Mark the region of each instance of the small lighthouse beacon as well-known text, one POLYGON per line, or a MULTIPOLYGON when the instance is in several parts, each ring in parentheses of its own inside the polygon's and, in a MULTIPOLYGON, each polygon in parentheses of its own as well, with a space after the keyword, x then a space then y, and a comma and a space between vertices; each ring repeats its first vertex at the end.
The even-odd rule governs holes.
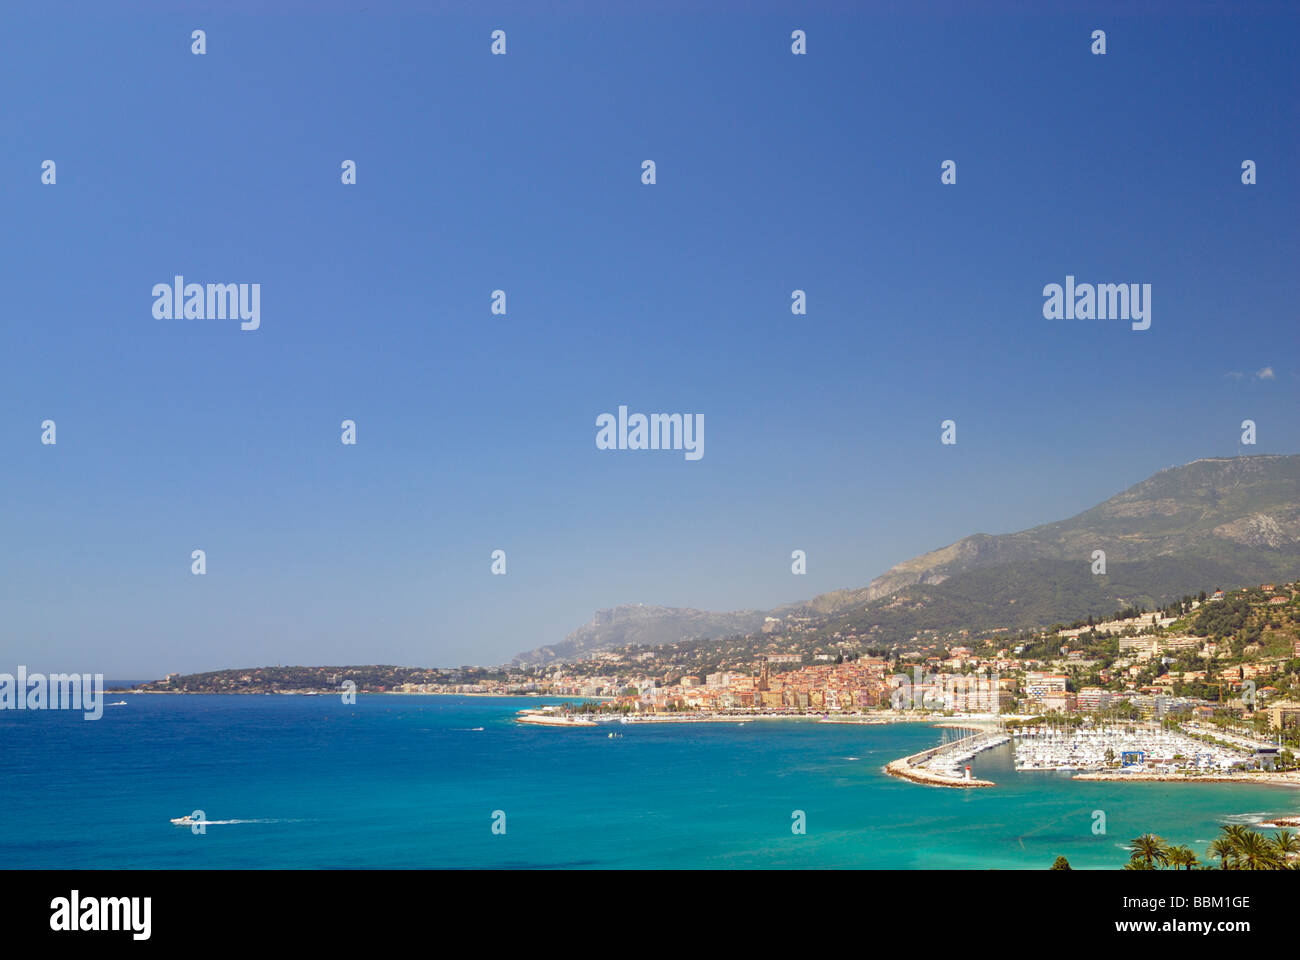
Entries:
POLYGON ((968 764, 965 768, 964 777, 965 780, 971 780, 971 768, 968 764))

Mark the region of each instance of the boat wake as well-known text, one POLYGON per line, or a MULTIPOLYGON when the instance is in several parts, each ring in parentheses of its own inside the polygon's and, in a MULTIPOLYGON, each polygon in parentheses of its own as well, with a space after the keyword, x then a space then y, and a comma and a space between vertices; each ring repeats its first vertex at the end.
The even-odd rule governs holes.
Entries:
POLYGON ((179 818, 170 820, 174 825, 189 826, 201 825, 205 826, 224 825, 251 824, 294 823, 313 822, 308 819, 270 818, 237 819, 219 820, 196 820, 185 818, 179 818))

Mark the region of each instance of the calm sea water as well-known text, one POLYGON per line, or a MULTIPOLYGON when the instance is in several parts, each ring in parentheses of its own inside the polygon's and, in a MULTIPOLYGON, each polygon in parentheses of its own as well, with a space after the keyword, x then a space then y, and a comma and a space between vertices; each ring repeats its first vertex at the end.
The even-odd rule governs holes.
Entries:
POLYGON ((85 722, 79 713, 0 711, 0 752, 5 776, 0 798, 0 862, 6 867, 135 868, 555 867, 560 868, 1046 868, 1061 854, 1077 867, 1119 868, 1127 858, 1126 841, 1148 830, 1203 851, 1221 823, 1257 820, 1265 814, 1300 814, 1300 792, 1281 787, 1081 783, 1056 773, 1015 773, 1008 746, 978 756, 973 773, 998 782, 995 788, 964 791, 923 787, 888 777, 880 770, 887 761, 939 742, 941 731, 922 725, 857 726, 762 720, 745 724, 643 725, 561 730, 516 725, 513 712, 538 700, 366 695, 347 707, 337 697, 123 696, 128 706, 107 707, 101 721, 85 722), (201 836, 167 821, 197 809, 216 822, 201 836), (806 812, 807 835, 790 832, 795 809, 806 812), (490 832, 495 809, 506 812, 506 835, 490 832), (1092 833, 1095 810, 1105 811, 1107 834, 1092 833))

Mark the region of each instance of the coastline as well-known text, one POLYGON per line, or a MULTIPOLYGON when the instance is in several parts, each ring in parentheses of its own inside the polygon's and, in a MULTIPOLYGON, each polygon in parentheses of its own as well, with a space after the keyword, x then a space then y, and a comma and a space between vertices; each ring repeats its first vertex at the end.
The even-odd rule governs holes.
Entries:
POLYGON ((755 720, 802 720, 809 721, 819 719, 811 716, 770 714, 746 716, 718 715, 678 715, 612 716, 606 719, 596 720, 584 715, 579 720, 577 715, 559 715, 542 713, 540 708, 528 708, 517 713, 515 717, 516 722, 559 727, 576 726, 633 725, 671 723, 745 723, 755 720))
MULTIPOLYGON (((104 693, 143 695, 168 695, 243 696, 340 696, 344 692, 339 690, 310 690, 298 691, 264 690, 257 691, 245 690, 201 691, 161 690, 144 690, 132 688, 105 688, 104 693)), ((466 693, 447 691, 359 691, 355 695, 441 696, 530 699, 572 699, 603 702, 614 699, 609 697, 591 697, 583 695, 566 695, 546 693, 466 693)))
MULTIPOLYGON (((997 721, 979 716, 970 718, 917 715, 909 712, 895 713, 883 711, 877 714, 844 715, 834 716, 815 712, 807 713, 758 713, 730 714, 694 712, 686 713, 638 714, 604 715, 601 719, 592 720, 591 725, 614 723, 640 724, 653 723, 745 723, 762 720, 785 720, 848 725, 881 725, 897 723, 925 723, 940 727, 964 729, 989 729, 997 726, 997 721)), ((538 713, 541 708, 529 708, 518 712, 515 718, 518 722, 534 722, 523 718, 538 713)), ((566 724, 554 723, 548 725, 561 726, 566 724)))
POLYGON ((1117 782, 1124 781, 1158 782, 1219 783, 1248 783, 1300 787, 1300 771, 1275 772, 1267 771, 1209 774, 1177 774, 1148 771, 1125 773, 1114 771, 1091 771, 1073 774, 1072 780, 1117 782))

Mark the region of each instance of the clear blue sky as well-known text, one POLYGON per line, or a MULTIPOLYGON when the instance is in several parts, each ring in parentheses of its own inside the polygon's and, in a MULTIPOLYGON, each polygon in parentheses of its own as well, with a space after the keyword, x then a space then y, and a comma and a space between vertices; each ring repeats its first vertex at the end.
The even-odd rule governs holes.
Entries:
POLYGON ((1002 6, 977 16, 953 5, 801 6, 592 13, 573 3, 541 17, 518 5, 413 7, 378 2, 253 14, 254 5, 130 3, 111 16, 88 4, 5 10, 0 37, 5 304, 0 368, 0 666, 103 672, 121 679, 265 663, 491 664, 569 633, 599 608, 630 602, 719 609, 763 608, 866 582, 897 562, 976 532, 1001 533, 1067 517, 1168 466, 1207 456, 1300 451, 1296 265, 1300 190, 1295 7, 1138 16, 1002 6), (1124 321, 1044 321, 1042 288, 1070 274, 1082 281, 1152 283, 1152 328, 1134 333, 1124 321), (622 404, 634 411, 704 414, 706 456, 596 450, 595 417, 622 404), (219 320, 154 320, 151 287, 182 273, 189 281, 261 283, 261 330, 219 320), (1242 419, 1258 422, 1258 447, 1238 448, 1242 419), (507 30, 508 55, 489 55, 492 29, 507 30), (958 445, 941 447, 939 423, 957 421, 958 445), (790 314, 793 289, 808 291, 808 316, 790 314), (491 576, 489 553, 507 550, 508 574, 491 576), (808 55, 790 54, 792 29, 807 30, 808 55), (342 419, 357 420, 358 445, 340 444, 342 419), (808 551, 808 575, 790 574, 794 548, 808 551), (207 55, 190 54, 192 29, 207 30, 207 55), (341 161, 357 161, 358 185, 340 184, 341 161), (1089 54, 1094 28, 1107 30, 1107 55, 1089 54), (43 419, 57 421, 57 446, 39 443, 43 419), (507 316, 489 313, 495 288, 508 292, 507 316), (189 572, 194 548, 207 551, 207 576, 189 572), (1240 184, 1244 159, 1258 163, 1258 185, 1240 184), (945 159, 958 163, 957 185, 939 184, 945 159), (658 163, 654 187, 639 181, 644 159, 658 163), (39 182, 45 159, 57 162, 57 185, 39 182))

